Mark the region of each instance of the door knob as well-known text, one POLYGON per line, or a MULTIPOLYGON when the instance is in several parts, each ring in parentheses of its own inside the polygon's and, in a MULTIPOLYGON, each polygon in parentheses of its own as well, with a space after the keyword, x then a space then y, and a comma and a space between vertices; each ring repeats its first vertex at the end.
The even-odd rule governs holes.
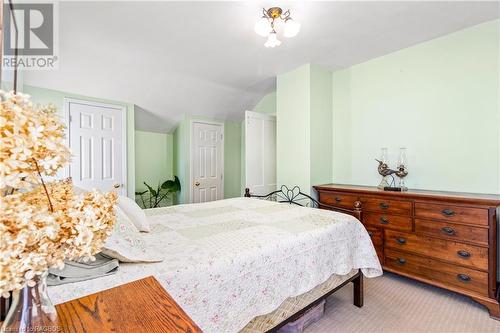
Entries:
POLYGON ((200 182, 196 181, 194 185, 197 186, 201 185, 200 184, 200 182))
POLYGON ((113 187, 116 188, 120 188, 121 186, 121 184, 114 184, 113 187))

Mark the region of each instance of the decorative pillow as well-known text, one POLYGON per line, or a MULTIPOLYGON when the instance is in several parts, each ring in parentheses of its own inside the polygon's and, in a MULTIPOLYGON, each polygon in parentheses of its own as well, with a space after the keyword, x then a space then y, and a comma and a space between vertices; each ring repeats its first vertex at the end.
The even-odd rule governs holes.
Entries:
POLYGON ((150 227, 146 216, 143 210, 139 207, 135 201, 127 197, 123 196, 119 196, 118 205, 123 211, 130 219, 139 231, 146 232, 150 232, 150 227))
POLYGON ((112 234, 108 238, 102 250, 102 253, 113 258, 115 258, 122 262, 158 262, 164 259, 156 255, 150 250, 149 251, 144 240, 143 239, 141 234, 124 212, 118 207, 116 207, 116 220, 112 234))

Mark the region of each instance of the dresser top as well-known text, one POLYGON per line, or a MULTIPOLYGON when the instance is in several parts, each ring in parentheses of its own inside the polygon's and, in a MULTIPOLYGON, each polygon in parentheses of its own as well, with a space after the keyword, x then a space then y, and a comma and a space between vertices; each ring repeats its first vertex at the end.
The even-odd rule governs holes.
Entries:
POLYGON ((323 185, 317 185, 313 187, 319 191, 331 191, 355 193, 373 195, 382 195, 390 197, 414 199, 417 198, 439 200, 450 200, 480 204, 492 206, 500 206, 500 195, 494 194, 467 193, 461 192, 436 191, 426 190, 420 190, 410 189, 407 191, 400 192, 392 191, 385 191, 373 186, 350 185, 342 184, 325 184, 323 185))
POLYGON ((182 333, 189 332, 196 333, 201 331, 197 326, 171 297, 155 278, 149 277, 129 283, 94 294, 57 305, 56 309, 58 314, 59 331, 66 333, 79 332, 162 332, 182 333))

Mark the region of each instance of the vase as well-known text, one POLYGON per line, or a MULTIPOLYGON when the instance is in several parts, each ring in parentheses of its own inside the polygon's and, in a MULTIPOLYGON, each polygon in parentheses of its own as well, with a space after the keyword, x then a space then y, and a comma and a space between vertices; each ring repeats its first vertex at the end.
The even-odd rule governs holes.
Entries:
POLYGON ((400 180, 399 185, 402 191, 407 191, 408 189, 406 186, 404 179, 408 174, 408 165, 407 152, 407 148, 402 147, 404 148, 400 148, 400 152, 398 160, 398 165, 397 167, 399 172, 397 174, 400 180))
POLYGON ((42 275, 35 277, 36 284, 31 287, 26 285, 20 290, 13 291, 10 300, 9 309, 0 330, 1 333, 50 332, 56 332, 60 331, 60 327, 57 322, 57 315, 56 310, 49 297, 47 291, 47 283, 46 281, 48 273, 47 272, 42 275))

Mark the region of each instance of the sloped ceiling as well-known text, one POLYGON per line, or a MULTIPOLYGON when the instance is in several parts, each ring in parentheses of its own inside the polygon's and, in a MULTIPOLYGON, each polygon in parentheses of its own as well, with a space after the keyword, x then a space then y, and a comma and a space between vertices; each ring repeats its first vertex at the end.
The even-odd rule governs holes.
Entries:
POLYGON ((244 110, 251 109, 267 93, 275 89, 275 76, 309 62, 319 64, 333 70, 344 68, 440 36, 499 17, 499 6, 497 2, 305 2, 254 1, 232 2, 61 2, 59 6, 59 71, 26 71, 23 78, 26 84, 138 104, 136 128, 164 132, 172 130, 183 113, 229 120, 241 120, 244 110), (253 33, 253 24, 259 17, 262 8, 276 5, 291 9, 293 18, 302 23, 302 30, 296 38, 284 39, 280 47, 268 49, 263 46, 265 39, 253 33))

